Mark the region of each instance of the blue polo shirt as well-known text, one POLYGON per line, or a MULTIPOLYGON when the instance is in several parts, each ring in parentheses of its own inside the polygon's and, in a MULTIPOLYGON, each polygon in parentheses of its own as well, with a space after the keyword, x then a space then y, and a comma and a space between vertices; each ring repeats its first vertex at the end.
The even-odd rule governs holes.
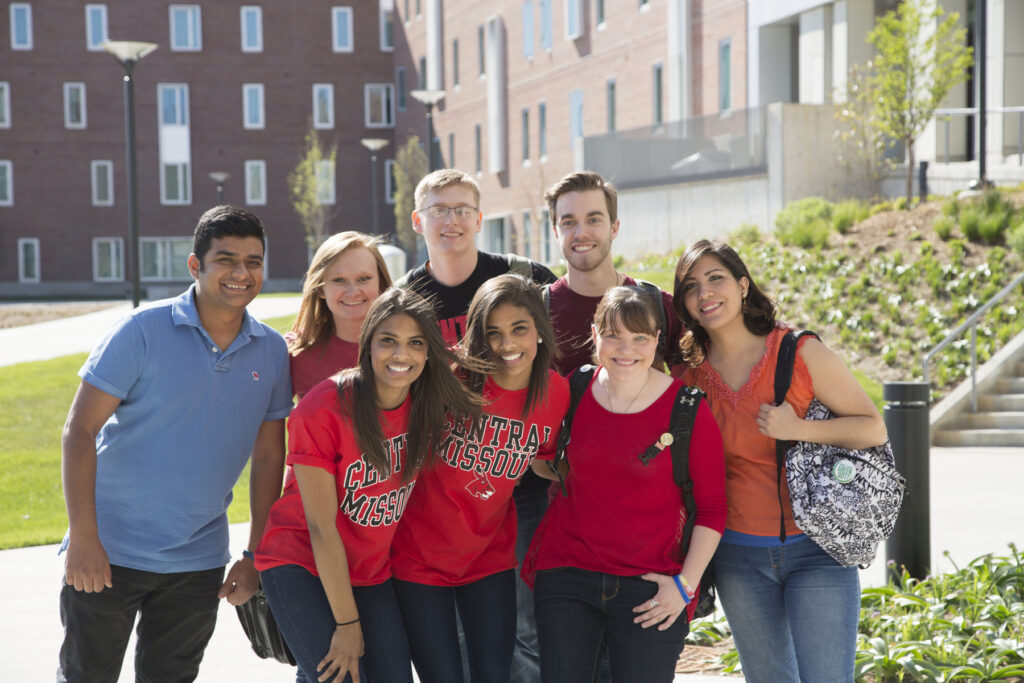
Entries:
POLYGON ((246 313, 239 334, 227 349, 218 348, 201 324, 194 300, 194 285, 182 295, 137 310, 117 323, 90 355, 79 374, 84 381, 122 401, 97 436, 96 508, 99 534, 111 564, 160 573, 205 570, 225 565, 230 558, 226 510, 232 499, 232 488, 249 458, 261 423, 286 418, 292 406, 288 353, 282 336, 246 313))

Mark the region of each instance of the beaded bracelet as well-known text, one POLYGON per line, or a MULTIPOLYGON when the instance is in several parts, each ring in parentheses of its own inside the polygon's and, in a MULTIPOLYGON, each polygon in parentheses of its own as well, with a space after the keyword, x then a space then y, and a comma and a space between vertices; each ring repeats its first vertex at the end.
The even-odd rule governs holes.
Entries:
POLYGON ((683 598, 685 605, 689 605, 691 601, 691 598, 688 591, 684 586, 685 585, 684 580, 679 579, 681 575, 674 575, 673 578, 676 585, 680 593, 683 598))

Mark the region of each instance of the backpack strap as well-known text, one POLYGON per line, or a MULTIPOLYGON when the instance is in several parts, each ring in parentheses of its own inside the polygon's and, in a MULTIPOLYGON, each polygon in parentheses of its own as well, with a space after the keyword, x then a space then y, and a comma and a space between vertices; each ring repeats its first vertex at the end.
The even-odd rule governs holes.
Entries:
POLYGON ((508 273, 518 275, 528 280, 532 281, 532 263, 530 259, 514 253, 505 254, 509 264, 508 273))
POLYGON ((567 495, 564 478, 560 472, 559 466, 566 458, 566 450, 571 438, 572 424, 575 412, 592 379, 596 366, 587 364, 580 367, 569 376, 570 402, 567 412, 562 422, 558 438, 556 442, 555 457, 550 462, 550 466, 557 476, 562 489, 563 495, 567 495))
POLYGON ((541 288, 541 295, 545 310, 550 315, 551 288, 551 284, 544 284, 541 288))
POLYGON ((409 275, 411 271, 409 271, 399 278, 392 283, 392 286, 399 289, 405 289, 409 287, 410 281, 409 275))
MULTIPOLYGON (((774 405, 778 406, 783 403, 790 387, 799 339, 805 336, 810 336, 820 339, 816 333, 808 330, 800 330, 790 329, 784 336, 780 344, 778 351, 774 381, 774 405)), ((784 507, 781 488, 782 471, 786 453, 789 449, 791 443, 786 440, 776 440, 777 491, 780 508, 780 544, 786 540, 784 507)))
POLYGON ((670 432, 674 438, 671 447, 673 478, 681 490, 686 515, 681 542, 681 551, 683 558, 688 551, 696 517, 696 507, 693 492, 693 484, 688 465, 689 448, 698 408, 704 394, 699 388, 688 386, 684 386, 679 389, 672 407, 670 421, 670 432))
POLYGON ((658 326, 659 332, 658 353, 663 361, 667 361, 668 337, 668 326, 663 297, 661 288, 649 281, 634 278, 635 282, 650 296, 654 299, 658 315, 658 326))

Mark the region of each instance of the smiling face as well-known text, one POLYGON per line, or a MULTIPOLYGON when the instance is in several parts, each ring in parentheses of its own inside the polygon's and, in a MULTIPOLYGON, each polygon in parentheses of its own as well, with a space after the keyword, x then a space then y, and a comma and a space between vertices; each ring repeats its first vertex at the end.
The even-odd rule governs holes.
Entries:
POLYGON ((682 283, 685 308, 694 321, 708 331, 719 330, 737 321, 742 324, 742 305, 749 283, 745 276, 737 280, 720 259, 711 255, 706 255, 698 259, 682 283))
POLYGON ((429 253, 434 254, 444 253, 457 254, 476 250, 475 235, 481 231, 482 215, 479 211, 475 195, 471 187, 461 184, 453 184, 445 187, 428 191, 425 196, 421 207, 412 214, 414 231, 423 235, 429 253), (475 207, 474 215, 464 218, 458 217, 454 211, 449 211, 447 216, 440 218, 433 217, 427 209, 433 206, 444 206, 451 209, 461 207, 475 207))
POLYGON ((324 282, 320 290, 320 295, 333 316, 336 331, 342 329, 347 321, 361 321, 365 318, 370 306, 380 293, 380 282, 378 274, 376 260, 368 249, 361 247, 353 247, 338 255, 324 271, 323 276, 324 282))
POLYGON ((212 239, 202 263, 194 253, 188 257, 188 267, 197 284, 196 294, 200 307, 209 310, 228 310, 239 313, 254 299, 261 289, 263 281, 263 244, 258 237, 226 236, 212 239))
POLYGON ((420 377, 427 361, 427 340, 416 321, 406 313, 395 313, 381 322, 372 336, 370 342, 370 355, 379 405, 383 409, 393 409, 399 406, 405 399, 413 382, 420 377))
POLYGON ((485 331, 487 342, 497 367, 494 378, 500 387, 511 390, 525 389, 528 385, 540 337, 532 317, 525 308, 505 303, 497 306, 490 313, 486 322, 485 331))
POLYGON ((611 245, 619 230, 619 221, 611 222, 604 193, 598 189, 579 192, 568 192, 558 198, 556 204, 556 220, 554 228, 563 256, 571 268, 581 272, 588 272, 603 264, 610 256, 611 245))
POLYGON ((599 332, 596 326, 592 326, 592 331, 595 351, 599 364, 604 367, 609 376, 619 381, 627 381, 646 374, 654 361, 658 346, 657 321, 651 320, 647 330, 628 330, 613 314, 603 332, 599 332))

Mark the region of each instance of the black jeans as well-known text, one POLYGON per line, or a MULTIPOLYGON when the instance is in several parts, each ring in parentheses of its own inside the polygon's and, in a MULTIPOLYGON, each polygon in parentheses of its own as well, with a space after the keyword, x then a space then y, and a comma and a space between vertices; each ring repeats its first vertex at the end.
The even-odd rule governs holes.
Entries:
POLYGON ((85 593, 65 584, 60 595, 60 613, 65 635, 59 654, 58 682, 117 682, 135 618, 139 615, 135 663, 136 681, 186 682, 195 680, 206 647, 215 627, 219 600, 217 595, 223 581, 224 568, 169 574, 154 573, 111 565, 113 586, 96 593, 85 593))

